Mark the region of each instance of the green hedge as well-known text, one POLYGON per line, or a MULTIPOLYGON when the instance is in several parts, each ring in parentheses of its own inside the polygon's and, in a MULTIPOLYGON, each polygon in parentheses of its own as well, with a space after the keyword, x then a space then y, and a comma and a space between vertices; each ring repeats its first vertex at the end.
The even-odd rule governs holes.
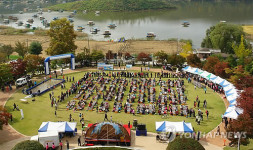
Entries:
POLYGON ((169 143, 166 150, 205 150, 203 146, 197 141, 191 138, 186 138, 183 136, 184 137, 177 136, 179 137, 176 137, 173 141, 169 143))
POLYGON ((15 145, 13 149, 12 147, 12 150, 45 150, 45 149, 42 144, 41 144, 37 141, 33 141, 28 140, 21 142, 15 145))

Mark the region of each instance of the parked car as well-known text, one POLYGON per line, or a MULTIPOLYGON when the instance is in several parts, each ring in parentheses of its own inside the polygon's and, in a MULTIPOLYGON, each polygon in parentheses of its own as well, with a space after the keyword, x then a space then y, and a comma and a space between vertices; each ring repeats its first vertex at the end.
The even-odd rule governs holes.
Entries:
POLYGON ((19 87, 24 85, 27 84, 27 79, 25 78, 20 78, 16 80, 16 86, 19 87))

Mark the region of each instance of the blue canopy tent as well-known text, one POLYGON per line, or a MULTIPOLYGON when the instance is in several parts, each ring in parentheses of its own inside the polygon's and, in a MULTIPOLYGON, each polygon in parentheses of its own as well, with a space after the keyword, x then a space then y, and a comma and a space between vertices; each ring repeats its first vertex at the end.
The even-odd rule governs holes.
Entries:
POLYGON ((177 132, 192 133, 193 131, 193 129, 191 123, 179 122, 175 122, 163 121, 161 122, 156 122, 156 131, 159 132, 177 132))
POLYGON ((38 131, 38 132, 42 132, 55 131, 67 133, 68 131, 68 133, 71 132, 75 132, 76 126, 77 123, 75 122, 43 122, 40 127, 38 131))

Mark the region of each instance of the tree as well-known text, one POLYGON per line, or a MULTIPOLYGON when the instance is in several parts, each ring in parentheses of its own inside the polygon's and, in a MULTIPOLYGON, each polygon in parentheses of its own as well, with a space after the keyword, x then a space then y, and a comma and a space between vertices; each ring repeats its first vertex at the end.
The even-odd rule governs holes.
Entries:
MULTIPOLYGON (((244 89, 244 93, 243 91, 240 96, 237 100, 237 107, 243 109, 243 113, 240 115, 239 115, 237 120, 233 120, 229 125, 227 131, 232 133, 243 132, 245 133, 246 137, 242 137, 241 139, 241 143, 243 144, 247 144, 248 142, 247 138, 253 138, 253 125, 252 127, 253 121, 253 110, 252 112, 253 106, 253 87, 249 87, 244 89)), ((235 139, 234 136, 230 136, 229 141, 230 139, 232 143, 237 143, 238 139, 235 139)))
POLYGON ((9 82, 12 81, 13 77, 11 72, 11 68, 10 65, 6 64, 0 64, 0 86, 3 86, 4 84, 9 82))
POLYGON ((69 53, 74 53, 77 47, 74 42, 76 35, 74 32, 73 24, 69 24, 71 23, 65 18, 63 18, 51 22, 50 25, 50 31, 49 29, 48 34, 50 37, 50 43, 49 47, 46 51, 48 55, 55 55, 69 53))
POLYGON ((201 67, 201 62, 199 56, 198 58, 196 54, 189 54, 191 55, 187 56, 187 64, 193 67, 201 67))
POLYGON ((250 62, 250 63, 245 66, 245 70, 251 74, 252 76, 253 74, 253 61, 250 62))
POLYGON ((2 63, 6 61, 6 54, 1 52, 0 53, 0 63, 2 63))
POLYGON ((18 61, 14 61, 10 62, 11 71, 15 79, 16 79, 22 76, 26 73, 26 62, 21 59, 16 60, 18 61))
POLYGON ((167 61, 168 57, 168 54, 163 51, 159 51, 154 54, 157 58, 159 63, 162 63, 164 66, 164 62, 167 61))
POLYGON ((45 149, 41 143, 37 141, 33 141, 28 140, 24 141, 23 141, 15 145, 12 149, 13 150, 43 150, 45 149))
POLYGON ((26 54, 27 54, 28 50, 26 46, 25 42, 22 43, 18 41, 18 42, 15 43, 15 47, 16 45, 15 50, 19 55, 19 57, 20 55, 23 59, 26 54))
POLYGON ((234 55, 229 55, 229 57, 227 57, 225 61, 229 63, 229 66, 234 67, 237 65, 236 58, 232 56, 234 55))
POLYGON ((32 54, 37 55, 41 54, 42 50, 42 48, 41 43, 40 43, 36 41, 37 42, 32 42, 29 47, 29 53, 32 54))
POLYGON ((182 66, 186 60, 185 58, 180 55, 174 54, 172 55, 168 55, 167 62, 173 66, 180 65, 178 66, 182 66))
POLYGON ((167 150, 205 150, 203 146, 197 141, 191 138, 187 138, 183 136, 181 137, 182 136, 177 136, 173 141, 169 143, 166 149, 167 150))
POLYGON ((192 51, 192 46, 190 42, 188 42, 181 48, 183 49, 181 53, 179 54, 185 58, 188 58, 186 57, 190 55, 191 53, 192 55, 193 49, 192 51))
POLYGON ((230 68, 227 62, 218 62, 214 67, 214 71, 215 75, 219 76, 223 78, 229 78, 229 73, 228 75, 225 71, 226 68, 230 68))
MULTIPOLYGON (((224 53, 228 53, 233 54, 234 52, 232 45, 234 43, 237 45, 239 45, 241 39, 241 35, 245 35, 241 26, 232 24, 230 24, 220 23, 216 25, 211 27, 206 32, 206 36, 202 42, 201 46, 203 47, 220 49, 224 53)), ((249 44, 247 44, 246 48, 248 48, 249 44)), ((245 43, 246 43, 245 39, 244 42, 245 43)))
POLYGON ((93 50, 91 54, 91 57, 94 62, 95 60, 97 65, 97 61, 105 57, 104 56, 104 55, 102 51, 97 50, 93 50))
POLYGON ((203 69, 209 72, 214 73, 215 73, 214 68, 215 70, 215 65, 219 62, 221 61, 216 57, 209 56, 211 57, 208 57, 206 62, 204 66, 203 65, 203 69))
POLYGON ((150 61, 151 59, 149 55, 149 54, 142 52, 138 54, 137 59, 138 61, 142 61, 142 62, 144 65, 146 61, 150 61))
POLYGON ((10 119, 11 114, 7 112, 7 110, 2 106, 0 106, 0 130, 2 130, 4 124, 7 125, 8 124, 8 120, 10 119))
POLYGON ((14 51, 13 47, 10 45, 3 45, 0 49, 1 54, 2 53, 5 53, 7 56, 9 60, 9 57, 14 51))
POLYGON ((33 72, 33 74, 35 70, 43 71, 40 69, 43 69, 44 58, 40 56, 31 54, 29 55, 27 55, 24 59, 24 60, 26 63, 26 71, 29 72, 33 72))
POLYGON ((244 58, 245 58, 251 54, 253 52, 249 49, 245 48, 245 44, 244 44, 245 42, 244 37, 245 36, 241 35, 241 41, 239 46, 237 46, 234 42, 232 46, 232 47, 236 55, 239 59, 239 63, 243 65, 244 65, 244 58))

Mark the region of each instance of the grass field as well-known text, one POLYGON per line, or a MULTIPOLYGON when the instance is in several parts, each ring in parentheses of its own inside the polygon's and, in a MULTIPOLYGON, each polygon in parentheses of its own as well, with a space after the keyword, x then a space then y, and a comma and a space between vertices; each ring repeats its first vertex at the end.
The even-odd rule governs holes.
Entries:
MULTIPOLYGON (((249 139, 250 143, 247 145, 240 145, 240 150, 253 150, 253 139, 249 139)), ((237 147, 231 147, 227 146, 223 148, 225 149, 223 150, 236 150, 239 148, 237 147)))
POLYGON ((10 55, 9 58, 11 60, 18 60, 16 59, 21 58, 21 56, 15 55, 10 55))
MULTIPOLYGON (((13 94, 7 102, 5 106, 13 115, 14 122, 9 123, 18 131, 26 135, 36 135, 39 128, 42 122, 51 121, 68 121, 69 114, 72 114, 72 117, 78 122, 77 127, 80 131, 81 127, 78 116, 80 112, 84 114, 85 123, 92 123, 99 122, 103 121, 104 113, 99 113, 86 111, 87 107, 86 106, 84 110, 80 111, 73 112, 73 110, 66 110, 66 105, 68 101, 72 100, 73 96, 69 97, 59 104, 57 112, 57 117, 54 116, 55 108, 51 106, 48 92, 36 98, 36 102, 32 102, 30 98, 28 105, 19 100, 23 98, 27 95, 22 94, 22 90, 20 89, 15 93, 13 94), (20 120, 21 116, 20 111, 13 111, 13 103, 18 104, 19 108, 23 109, 24 115, 24 119, 20 120)), ((185 80, 186 91, 185 93, 188 98, 187 104, 191 109, 193 106, 193 102, 198 94, 201 101, 200 105, 200 109, 204 112, 203 104, 203 100, 206 99, 207 101, 207 108, 209 111, 209 120, 206 120, 206 116, 204 113, 204 121, 201 122, 201 125, 197 125, 194 118, 188 118, 180 116, 171 116, 167 119, 163 119, 158 115, 138 115, 134 116, 129 114, 125 114, 124 112, 118 113, 108 112, 108 119, 112 114, 113 121, 121 122, 126 124, 130 121, 137 119, 139 123, 143 123, 147 125, 147 130, 151 132, 155 132, 155 121, 182 121, 191 122, 193 126, 196 131, 208 132, 215 128, 221 121, 221 116, 225 111, 225 106, 223 101, 219 95, 215 93, 210 89, 207 90, 207 94, 205 94, 203 89, 197 89, 195 90, 192 84, 188 84, 185 80)), ((75 76, 75 80, 80 79, 84 74, 84 72, 78 72, 80 73, 69 74, 64 76, 75 76)), ((60 95, 61 89, 59 86, 54 91, 56 97, 60 95)), ((125 102, 129 89, 129 85, 126 90, 123 103, 125 102)), ((72 83, 68 82, 65 85, 68 90, 71 84, 72 83)), ((113 101, 109 102, 110 106, 110 111, 112 111, 113 101)), ((136 112, 137 101, 133 105, 136 112)), ((157 97, 160 88, 157 85, 157 97)), ((102 98, 98 101, 99 105, 102 101, 102 98)), ((63 90, 65 93, 66 89, 63 90)))
POLYGON ((245 25, 247 26, 242 26, 245 33, 246 32, 248 34, 249 34, 253 35, 253 25, 245 25))

